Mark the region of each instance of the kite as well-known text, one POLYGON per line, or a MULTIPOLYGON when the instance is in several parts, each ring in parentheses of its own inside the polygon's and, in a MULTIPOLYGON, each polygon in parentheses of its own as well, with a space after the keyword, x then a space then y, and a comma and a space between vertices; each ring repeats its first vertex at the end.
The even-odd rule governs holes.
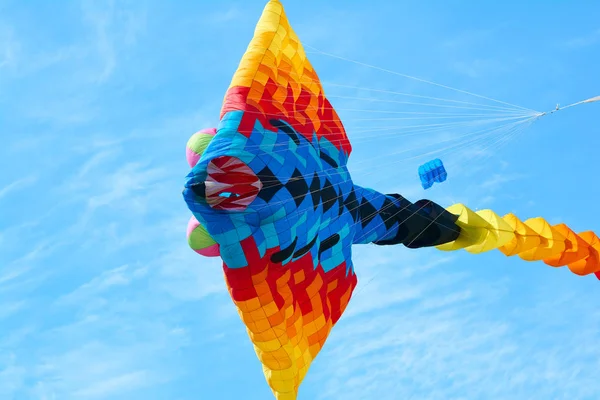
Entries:
POLYGON ((434 159, 420 166, 418 170, 421 183, 423 189, 428 189, 432 187, 435 182, 440 183, 444 182, 447 178, 447 173, 443 164, 440 159, 434 159))
POLYGON ((403 245, 409 248, 435 247, 445 251, 463 249, 475 254, 498 248, 508 256, 517 255, 525 260, 541 260, 554 267, 566 265, 576 274, 584 275, 600 271, 600 241, 591 231, 577 234, 564 225, 551 225, 541 218, 522 221, 511 214, 501 217, 489 210, 473 212, 461 203, 445 209, 429 199, 412 202, 398 194, 386 194, 354 184, 346 165, 352 149, 339 116, 325 95, 320 81, 287 18, 280 0, 271 0, 267 4, 223 100, 218 127, 198 132, 188 141, 186 153, 191 170, 184 185, 183 197, 193 216, 188 225, 188 243, 199 254, 222 259, 226 285, 260 361, 269 387, 277 400, 297 400, 299 387, 335 325, 343 314, 358 282, 352 261, 352 246, 358 244, 403 245))

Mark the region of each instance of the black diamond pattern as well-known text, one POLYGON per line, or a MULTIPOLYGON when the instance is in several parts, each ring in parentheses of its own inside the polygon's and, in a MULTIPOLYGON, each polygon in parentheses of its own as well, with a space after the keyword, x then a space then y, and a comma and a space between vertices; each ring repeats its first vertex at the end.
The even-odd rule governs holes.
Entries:
POLYGON ((359 211, 358 208, 358 204, 356 194, 354 188, 353 188, 348 196, 344 201, 344 205, 346 208, 350 213, 355 223, 357 220, 358 215, 359 211))
POLYGON ((320 193, 320 181, 319 177, 315 171, 315 173, 309 189, 311 193, 311 199, 312 197, 314 212, 317 209, 320 203, 320 198, 321 200, 320 193))
POLYGON ((336 162, 329 155, 322 151, 320 151, 319 154, 320 158, 332 167, 334 168, 338 168, 338 166, 336 162))
POLYGON ((380 217, 382 218, 387 230, 391 229, 397 221, 399 216, 398 207, 386 196, 383 203, 382 207, 380 211, 380 217))
POLYGON ((258 197, 262 199, 266 202, 269 202, 278 191, 284 186, 266 165, 257 175, 261 181, 263 185, 262 189, 258 192, 258 197))
POLYGON ((337 199, 337 194, 331 183, 326 178, 325 183, 320 195, 323 206, 325 212, 333 207, 337 199))
POLYGON ((269 122, 271 125, 280 130, 289 136, 296 144, 296 145, 300 145, 300 141, 297 134, 291 126, 290 126, 285 122, 281 120, 273 119, 272 118, 269 122))
POLYGON ((338 194, 338 216, 341 216, 344 212, 344 203, 342 193, 338 194))
POLYGON ((306 182, 301 173, 298 169, 295 169, 290 179, 285 186, 292 196, 297 206, 298 208, 306 196, 308 192, 309 188, 306 182))
POLYGON ((370 202, 363 198, 359 210, 361 221, 363 230, 373 219, 377 214, 377 210, 370 202))

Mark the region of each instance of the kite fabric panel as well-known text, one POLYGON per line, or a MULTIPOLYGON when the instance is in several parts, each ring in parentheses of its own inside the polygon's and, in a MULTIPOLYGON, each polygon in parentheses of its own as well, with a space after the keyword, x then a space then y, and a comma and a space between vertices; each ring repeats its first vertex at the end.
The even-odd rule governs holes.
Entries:
POLYGON ((420 166, 418 170, 419 175, 423 189, 428 189, 432 187, 434 183, 441 183, 447 180, 447 173, 445 168, 441 160, 436 158, 420 166))
POLYGON ((436 247, 445 250, 465 249, 474 253, 496 248, 526 259, 542 259, 552 265, 566 262, 575 273, 595 272, 598 265, 598 238, 589 234, 576 235, 565 227, 551 227, 546 223, 496 217, 492 212, 472 212, 460 204, 446 209, 429 200, 410 201, 398 194, 386 194, 354 184, 346 165, 352 149, 340 118, 325 95, 320 81, 287 18, 280 1, 270 0, 266 6, 223 100, 218 127, 196 132, 187 143, 186 157, 191 168, 182 195, 193 215, 188 224, 187 234, 190 247, 203 256, 222 258, 226 285, 260 361, 269 387, 277 400, 296 400, 303 379, 348 305, 357 284, 352 258, 352 246, 356 244, 403 245, 409 248, 436 247))

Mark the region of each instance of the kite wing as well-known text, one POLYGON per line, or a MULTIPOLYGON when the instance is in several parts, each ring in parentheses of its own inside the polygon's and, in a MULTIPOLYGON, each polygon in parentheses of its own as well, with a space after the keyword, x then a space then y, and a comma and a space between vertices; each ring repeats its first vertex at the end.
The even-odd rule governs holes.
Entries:
POLYGON ((281 3, 277 0, 271 0, 267 4, 255 29, 254 35, 242 59, 226 94, 221 112, 221 118, 231 111, 242 111, 246 112, 240 124, 239 132, 249 137, 257 121, 263 126, 268 126, 271 118, 278 115, 289 122, 297 132, 304 136, 308 141, 312 141, 314 134, 319 142, 324 138, 335 147, 335 152, 343 154, 339 164, 346 164, 347 158, 351 152, 351 146, 343 126, 336 112, 324 94, 320 80, 309 61, 300 41, 290 25, 281 3))

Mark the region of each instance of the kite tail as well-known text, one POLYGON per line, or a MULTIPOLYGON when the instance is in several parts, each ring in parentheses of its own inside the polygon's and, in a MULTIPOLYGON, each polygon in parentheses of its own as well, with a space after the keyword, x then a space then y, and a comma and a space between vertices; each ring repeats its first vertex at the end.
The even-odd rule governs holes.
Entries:
POLYGON ((564 224, 551 225, 541 217, 531 218, 523 222, 513 214, 510 213, 502 217, 490 210, 473 211, 462 204, 454 204, 446 210, 457 216, 456 224, 461 227, 461 234, 457 239, 451 242, 437 246, 439 250, 448 251, 463 249, 471 253, 481 253, 494 249, 498 249, 507 256, 517 255, 522 259, 528 261, 542 261, 549 266, 556 267, 568 266, 571 271, 578 275, 587 275, 593 273, 600 279, 600 240, 596 234, 590 231, 576 233, 564 224))
POLYGON ((420 200, 414 203, 397 194, 391 194, 385 195, 373 190, 354 185, 354 191, 356 195, 355 230, 354 243, 373 243, 377 245, 391 245, 402 244, 410 248, 416 248, 436 246, 457 240, 460 233, 460 227, 455 223, 457 216, 450 213, 439 205, 429 200, 420 200))

